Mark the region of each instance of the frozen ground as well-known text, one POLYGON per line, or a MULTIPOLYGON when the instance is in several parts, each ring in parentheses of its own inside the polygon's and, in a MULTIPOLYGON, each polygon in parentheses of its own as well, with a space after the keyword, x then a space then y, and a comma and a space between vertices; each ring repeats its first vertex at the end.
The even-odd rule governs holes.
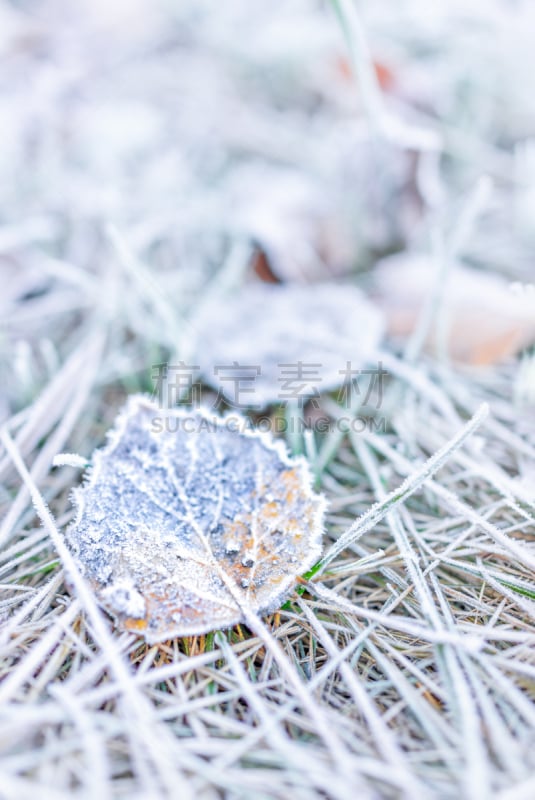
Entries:
MULTIPOLYGON (((455 261, 502 279, 515 295, 533 296, 535 225, 535 95, 533 91, 535 7, 531 2, 386 0, 362 3, 291 0, 276 8, 267 0, 21 2, 0 2, 0 504, 0 798, 256 798, 451 798, 527 800, 534 796, 535 569, 535 371, 533 357, 491 349, 484 362, 453 367, 440 344, 426 354, 422 344, 444 302, 442 288, 455 261), (381 357, 390 375, 384 399, 364 431, 288 437, 289 448, 306 453, 329 504, 326 563, 280 611, 255 625, 148 646, 134 634, 118 633, 96 607, 91 593, 66 589, 62 564, 65 528, 74 515, 68 494, 81 475, 74 467, 51 468, 55 454, 72 451, 86 458, 100 445, 127 393, 151 390, 151 366, 190 353, 192 321, 208 301, 216 303, 267 268, 287 282, 345 279, 368 291, 374 287, 376 260, 396 251, 428 262, 434 276, 430 297, 411 338, 384 341, 381 357), (395 492, 409 475, 409 492, 395 492)), ((482 297, 473 295, 474 323, 463 328, 462 337, 500 317, 496 302, 481 322, 482 297)), ((332 395, 322 395, 320 408, 334 420, 342 413, 332 395)))

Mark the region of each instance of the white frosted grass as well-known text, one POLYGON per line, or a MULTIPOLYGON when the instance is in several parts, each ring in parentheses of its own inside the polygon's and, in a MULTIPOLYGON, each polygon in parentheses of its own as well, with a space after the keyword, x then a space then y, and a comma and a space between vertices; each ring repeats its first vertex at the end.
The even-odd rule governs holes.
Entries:
POLYGON ((359 87, 362 94, 364 108, 375 131, 378 135, 394 142, 398 147, 415 149, 424 152, 428 150, 435 151, 443 149, 440 132, 431 128, 420 128, 393 115, 385 106, 366 37, 355 5, 349 0, 333 0, 333 4, 340 18, 349 47, 353 66, 359 81, 359 87))
MULTIPOLYGON (((145 770, 145 758, 141 755, 145 750, 150 756, 153 766, 157 765, 162 784, 169 791, 181 782, 186 798, 190 793, 183 781, 179 781, 179 774, 166 757, 165 748, 166 737, 162 737, 157 744, 147 733, 143 725, 143 716, 150 715, 146 701, 131 686, 131 678, 128 668, 116 650, 116 646, 111 636, 101 613, 97 607, 91 591, 78 570, 31 476, 23 463, 12 439, 6 432, 1 431, 0 438, 29 491, 39 517, 46 527, 72 581, 82 605, 86 610, 111 668, 126 695, 123 709, 128 716, 133 715, 132 745, 137 749, 142 742, 143 749, 139 753, 135 766, 141 770, 145 770)), ((57 635, 55 631, 45 643, 40 645, 40 649, 47 653, 57 635)), ((29 659, 30 670, 36 667, 33 654, 29 659)), ((14 675, 13 680, 18 686, 20 669, 14 675)), ((6 693, 4 683, 4 700, 9 692, 9 685, 6 693)), ((145 773, 145 781, 148 781, 149 773, 145 773)), ((28 657, 24 663, 28 664, 28 657)))
MULTIPOLYGON (((87 350, 82 370, 77 373, 81 376, 78 381, 64 387, 66 398, 70 397, 67 392, 72 392, 69 404, 56 428, 48 438, 46 445, 39 452, 31 468, 32 477, 38 480, 48 471, 56 454, 62 447, 81 414, 82 408, 86 405, 90 389, 94 383, 104 341, 104 337, 99 331, 94 336, 87 350)), ((27 487, 23 486, 5 518, 0 527, 0 542, 4 542, 11 536, 12 528, 27 501, 27 487)))
MULTIPOLYGON (((484 516, 459 499, 452 491, 430 478, 428 485, 432 492, 442 498, 450 509, 457 512, 480 528, 507 552, 513 554, 521 564, 527 565, 531 570, 535 570, 535 554, 526 546, 517 543, 514 538, 506 536, 502 530, 492 523, 486 520, 484 516)), ((379 451, 387 452, 392 460, 406 472, 410 471, 410 462, 395 452, 373 434, 368 434, 367 437, 379 451)), ((365 523, 364 519, 355 524, 359 531, 365 523)), ((411 485, 411 475, 405 481, 411 485)), ((381 512, 377 509, 372 513, 376 514, 381 512)), ((339 543, 335 545, 338 551, 339 543)))
POLYGON ((436 452, 423 466, 407 477, 403 484, 393 491, 381 501, 377 503, 358 520, 336 541, 322 558, 322 570, 326 567, 334 558, 348 546, 377 524, 390 509, 407 498, 425 484, 447 461, 449 457, 477 428, 488 414, 488 406, 484 403, 474 416, 455 437, 436 452))
MULTIPOLYGON (((358 4, 338 2, 342 30, 331 7, 292 0, 275 16, 270 2, 184 3, 157 8, 144 0, 81 0, 66 15, 60 5, 44 0, 31 12, 0 1, 1 254, 1 414, 0 715, 0 794, 10 800, 25 798, 234 798, 415 797, 531 799, 534 664, 532 483, 535 439, 531 421, 529 360, 464 375, 420 356, 409 363, 385 345, 367 359, 382 362, 390 377, 381 410, 387 429, 298 434, 292 444, 312 461, 317 489, 329 496, 327 567, 298 586, 283 610, 224 632, 176 639, 149 646, 133 634, 121 635, 95 605, 94 590, 70 572, 63 531, 73 520, 67 491, 79 484, 81 463, 100 445, 127 393, 150 391, 150 366, 192 353, 197 317, 250 282, 249 256, 261 244, 278 276, 302 282, 339 277, 366 286, 375 256, 399 248, 468 260, 476 268, 493 268, 520 286, 533 280, 532 35, 535 13, 531 3, 465 2, 358 4), (485 402, 492 411, 462 442, 463 425, 485 402), (394 83, 385 87, 377 63, 389 68, 394 83)), ((321 396, 320 410, 334 419, 355 417, 370 409, 337 407, 332 397, 321 396)), ((433 309, 442 305, 439 279, 433 309)))

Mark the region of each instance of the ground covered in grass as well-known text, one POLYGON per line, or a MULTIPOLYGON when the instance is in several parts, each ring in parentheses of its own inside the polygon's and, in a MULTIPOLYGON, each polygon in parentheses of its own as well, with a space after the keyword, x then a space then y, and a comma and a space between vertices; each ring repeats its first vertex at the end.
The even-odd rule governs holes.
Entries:
MULTIPOLYGON (((22 4, 0 3, 0 358, 0 798, 303 798, 456 798, 527 800, 535 794, 535 625, 535 395, 528 298, 532 303, 535 175, 531 37, 535 11, 529 4, 439 2, 431 14, 423 0, 373 4, 289 2, 275 16, 272 3, 79 2, 76 6, 47 0, 22 4), (433 280, 408 332, 394 329, 383 297, 387 334, 368 359, 388 372, 381 393, 342 404, 337 392, 323 392, 312 406, 267 411, 291 452, 304 454, 328 503, 324 559, 300 580, 283 608, 254 624, 148 646, 137 634, 120 632, 97 607, 92 593, 64 578, 65 530, 75 514, 68 494, 81 480, 80 468, 52 465, 58 453, 77 453, 84 463, 101 444, 128 394, 154 391, 154 365, 187 361, 195 349, 196 320, 254 281, 348 282, 375 297, 377 261, 395 252, 427 262, 433 280), (447 276, 462 266, 512 289, 486 313, 483 292, 467 297, 475 317, 451 315, 446 337, 447 276), (526 315, 497 323, 513 296, 522 300, 526 315), (484 349, 463 346, 477 331, 489 337, 484 349)), ((216 395, 205 386, 203 400, 212 404, 216 395)))

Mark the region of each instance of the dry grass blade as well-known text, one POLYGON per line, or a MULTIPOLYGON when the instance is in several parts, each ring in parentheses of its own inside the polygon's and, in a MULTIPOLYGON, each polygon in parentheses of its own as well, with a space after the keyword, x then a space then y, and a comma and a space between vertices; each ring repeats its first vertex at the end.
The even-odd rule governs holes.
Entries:
POLYGON ((379 503, 373 506, 343 534, 337 542, 332 545, 321 561, 321 568, 323 571, 334 558, 366 532, 370 530, 393 508, 399 503, 403 502, 422 486, 436 472, 441 468, 450 456, 477 428, 488 413, 488 406, 484 404, 465 427, 450 441, 434 454, 425 464, 406 479, 401 486, 395 489, 379 503))

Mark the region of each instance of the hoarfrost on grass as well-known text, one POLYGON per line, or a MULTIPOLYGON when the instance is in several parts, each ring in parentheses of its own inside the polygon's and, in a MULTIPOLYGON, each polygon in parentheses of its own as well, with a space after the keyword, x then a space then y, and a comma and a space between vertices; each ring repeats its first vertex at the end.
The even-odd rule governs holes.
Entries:
MULTIPOLYGON (((338 433, 305 438, 318 481, 331 502, 328 527, 331 543, 449 440, 483 401, 492 411, 472 441, 455 451, 434 478, 396 506, 370 532, 359 527, 346 550, 272 621, 227 631, 224 637, 191 637, 149 646, 138 635, 110 631, 82 580, 75 598, 64 589, 62 531, 74 516, 66 496, 74 478, 71 468, 50 470, 55 452, 90 454, 99 445, 126 393, 148 390, 148 366, 169 357, 163 347, 183 349, 186 325, 208 295, 240 284, 253 246, 263 250, 278 278, 313 280, 348 272, 356 282, 372 278, 377 257, 396 251, 439 258, 449 247, 459 207, 482 175, 493 181, 492 201, 478 214, 454 260, 525 286, 533 277, 535 178, 533 59, 534 3, 530 0, 416 0, 336 3, 359 14, 346 46, 329 3, 289 0, 273 13, 273 0, 153 2, 149 0, 0 1, 0 202, 1 430, 0 489, 1 793, 9 800, 37 797, 233 799, 247 797, 346 800, 353 797, 525 798, 533 795, 534 747, 533 498, 535 368, 532 354, 481 370, 446 369, 435 354, 419 357, 437 304, 431 305, 409 360, 394 358, 390 342, 384 346, 392 379, 382 412, 389 423, 385 435, 338 433), (405 146, 415 127, 444 148, 441 152, 405 146), (127 247, 116 248, 103 233, 111 222, 127 247)), ((134 583, 117 581, 114 602, 140 614, 134 583)), ((334 405, 322 395, 322 412, 334 405)))

